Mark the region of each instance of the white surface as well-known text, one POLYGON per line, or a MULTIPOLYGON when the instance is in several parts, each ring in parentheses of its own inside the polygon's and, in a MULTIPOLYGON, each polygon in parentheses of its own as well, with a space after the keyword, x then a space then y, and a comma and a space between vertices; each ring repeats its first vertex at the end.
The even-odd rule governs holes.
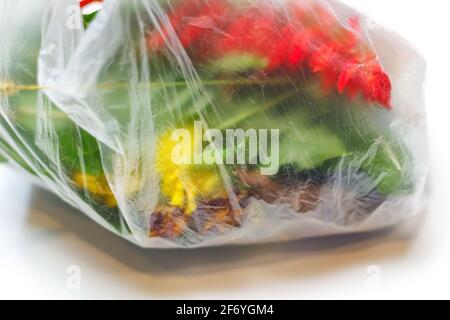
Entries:
POLYGON ((28 179, 8 168, 0 167, 0 298, 171 298, 216 299, 232 298, 450 298, 450 257, 449 218, 450 146, 448 139, 450 135, 450 42, 447 37, 450 30, 450 2, 441 0, 420 1, 346 0, 345 2, 371 15, 375 20, 391 27, 413 43, 426 57, 428 64, 427 97, 431 147, 430 202, 426 214, 415 221, 391 231, 371 235, 333 238, 260 246, 206 249, 191 251, 173 251, 141 250, 109 233, 86 218, 80 212, 65 205, 54 196, 32 185, 28 179), (72 288, 67 282, 74 278, 66 273, 71 266, 79 266, 81 273, 81 288, 72 288))

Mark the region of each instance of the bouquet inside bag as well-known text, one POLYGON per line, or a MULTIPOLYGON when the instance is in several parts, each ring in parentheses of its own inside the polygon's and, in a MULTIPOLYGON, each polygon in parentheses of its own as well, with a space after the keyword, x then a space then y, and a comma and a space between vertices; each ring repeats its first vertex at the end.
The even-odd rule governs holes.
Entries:
MULTIPOLYGON (((0 152, 4 159, 27 170, 64 199, 107 228, 144 247, 183 247, 266 242, 371 230, 395 224, 419 211, 426 173, 426 132, 421 90, 424 66, 422 60, 406 42, 347 7, 335 1, 303 0, 264 1, 238 0, 80 1, 64 0, 50 4, 41 0, 20 20, 5 19, 3 30, 11 30, 0 56, 1 131, 0 152), (20 23, 25 27, 12 29, 20 23)), ((3 5, 1 14, 22 9, 19 0, 17 6, 3 5)))

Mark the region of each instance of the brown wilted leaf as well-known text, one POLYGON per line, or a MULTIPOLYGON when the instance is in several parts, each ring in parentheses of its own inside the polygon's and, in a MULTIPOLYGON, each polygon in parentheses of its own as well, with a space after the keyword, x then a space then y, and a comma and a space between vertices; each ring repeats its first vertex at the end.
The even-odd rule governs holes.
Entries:
POLYGON ((243 208, 247 205, 246 196, 238 194, 237 196, 238 204, 234 207, 229 199, 224 198, 201 202, 193 213, 190 223, 193 229, 200 233, 214 233, 218 234, 226 231, 232 228, 235 228, 240 226, 243 214, 243 208))
POLYGON ((292 206, 297 212, 304 213, 314 210, 317 206, 319 198, 320 198, 321 186, 314 183, 307 183, 303 186, 299 187, 299 189, 294 192, 292 196, 291 202, 292 206))
POLYGON ((159 237, 169 239, 173 239, 177 238, 182 235, 187 225, 187 217, 180 208, 171 206, 158 206, 152 214, 150 222, 150 228, 149 237, 159 237))
POLYGON ((238 170, 237 173, 238 178, 246 185, 250 188, 252 195, 269 203, 274 203, 278 198, 284 187, 279 183, 271 178, 267 176, 260 175, 259 173, 254 171, 238 170))
POLYGON ((247 185, 250 189, 249 193, 256 198, 261 199, 270 204, 286 204, 290 206, 298 212, 305 213, 315 209, 320 197, 320 192, 322 185, 316 182, 310 181, 298 181, 294 184, 284 184, 271 178, 271 177, 261 175, 257 172, 253 171, 248 171, 240 170, 236 173, 243 183, 247 185))

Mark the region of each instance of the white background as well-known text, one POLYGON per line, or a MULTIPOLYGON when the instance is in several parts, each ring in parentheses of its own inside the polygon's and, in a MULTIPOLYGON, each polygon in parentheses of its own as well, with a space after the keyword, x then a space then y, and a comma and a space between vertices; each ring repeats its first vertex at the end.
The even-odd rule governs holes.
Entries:
POLYGON ((254 298, 450 298, 450 207, 450 141, 450 2, 443 0, 376 0, 346 0, 345 2, 367 13, 377 21, 392 28, 414 44, 424 55, 428 61, 427 98, 431 155, 431 171, 429 181, 430 199, 426 215, 392 231, 364 236, 344 237, 261 246, 207 249, 192 251, 173 251, 141 250, 107 232, 75 210, 65 205, 54 196, 32 185, 27 178, 5 167, 0 167, 0 298, 191 298, 195 299, 254 298), (66 273, 72 264, 80 267, 82 286, 78 289, 69 287, 70 278, 66 273))

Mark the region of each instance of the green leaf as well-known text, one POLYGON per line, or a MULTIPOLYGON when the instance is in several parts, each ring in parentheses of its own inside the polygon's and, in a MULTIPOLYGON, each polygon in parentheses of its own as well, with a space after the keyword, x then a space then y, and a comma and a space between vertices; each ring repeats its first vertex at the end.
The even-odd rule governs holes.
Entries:
POLYGON ((329 103, 326 109, 321 108, 323 113, 319 114, 323 123, 336 133, 344 143, 351 160, 360 164, 361 169, 368 173, 379 191, 385 194, 406 193, 410 192, 413 185, 411 178, 410 166, 411 156, 407 149, 399 139, 396 132, 392 129, 391 125, 394 116, 390 111, 372 106, 362 105, 358 104, 344 103, 340 100, 334 99, 333 104, 329 103))
POLYGON ((259 57, 256 55, 249 53, 231 53, 224 56, 211 62, 208 68, 209 71, 214 73, 221 72, 233 73, 251 71, 262 70, 267 67, 269 62, 266 57, 259 57))
MULTIPOLYGON (((0 148, 4 153, 6 155, 22 168, 33 174, 34 174, 33 170, 31 168, 17 152, 8 144, 2 139, 0 139, 0 148)), ((0 163, 3 162, 7 162, 8 160, 7 158, 3 157, 1 153, 0 154, 0 163)))
POLYGON ((99 147, 97 140, 85 131, 76 126, 71 126, 73 127, 63 129, 58 132, 59 141, 60 159, 68 172, 81 172, 85 174, 96 176, 103 176, 104 174, 99 147))

